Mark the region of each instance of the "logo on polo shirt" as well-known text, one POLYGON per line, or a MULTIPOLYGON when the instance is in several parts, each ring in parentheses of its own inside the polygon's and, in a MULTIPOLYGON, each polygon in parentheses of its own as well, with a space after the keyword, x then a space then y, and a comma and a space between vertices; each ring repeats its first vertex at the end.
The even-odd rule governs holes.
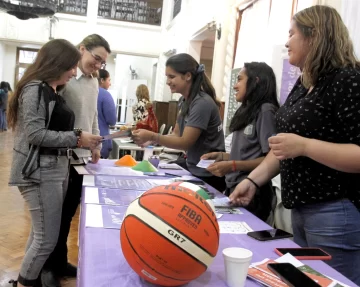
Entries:
POLYGON ((244 134, 247 135, 252 135, 254 126, 252 125, 254 124, 249 124, 244 130, 244 134))

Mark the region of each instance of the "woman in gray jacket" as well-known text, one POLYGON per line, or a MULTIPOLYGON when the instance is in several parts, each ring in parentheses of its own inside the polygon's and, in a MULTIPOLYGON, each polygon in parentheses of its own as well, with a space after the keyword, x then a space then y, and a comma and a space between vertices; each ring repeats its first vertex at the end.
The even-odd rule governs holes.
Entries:
POLYGON ((13 159, 9 184, 17 186, 27 205, 31 216, 32 224, 24 258, 21 267, 18 279, 17 286, 34 286, 38 284, 37 279, 44 263, 56 245, 60 224, 63 201, 65 194, 72 147, 96 147, 102 138, 74 128, 75 115, 58 93, 71 78, 76 75, 77 64, 81 56, 79 52, 70 42, 60 39, 56 39, 45 44, 40 50, 33 64, 28 68, 19 82, 9 104, 8 122, 10 127, 15 131, 13 159))

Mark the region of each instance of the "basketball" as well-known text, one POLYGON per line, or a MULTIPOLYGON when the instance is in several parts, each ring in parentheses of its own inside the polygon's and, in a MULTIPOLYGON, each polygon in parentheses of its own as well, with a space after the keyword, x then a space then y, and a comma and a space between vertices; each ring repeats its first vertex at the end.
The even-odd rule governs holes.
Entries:
POLYGON ((207 202, 197 193, 183 186, 169 185, 155 187, 147 191, 129 205, 122 224, 120 234, 121 245, 124 256, 130 266, 140 277, 151 283, 166 286, 176 286, 188 283, 201 275, 209 267, 217 253, 219 244, 219 226, 214 212, 207 202))

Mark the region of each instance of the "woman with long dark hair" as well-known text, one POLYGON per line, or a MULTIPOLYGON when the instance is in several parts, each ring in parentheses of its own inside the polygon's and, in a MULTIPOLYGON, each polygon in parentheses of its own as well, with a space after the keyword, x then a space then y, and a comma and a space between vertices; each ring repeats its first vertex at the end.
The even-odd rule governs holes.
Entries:
POLYGON ((201 155, 205 152, 225 151, 224 137, 219 109, 220 104, 216 97, 215 90, 206 74, 204 65, 200 65, 192 56, 184 53, 171 56, 166 63, 166 69, 167 83, 172 93, 180 93, 182 96, 179 101, 179 113, 176 125, 171 135, 163 135, 143 130, 135 130, 133 136, 135 143, 142 145, 148 141, 152 141, 167 147, 186 151, 186 166, 191 173, 219 190, 225 189, 225 183, 224 178, 219 179, 206 170, 196 166, 200 159, 201 155))
POLYGON ((14 96, 10 98, 8 121, 9 127, 15 131, 14 142, 14 151, 9 185, 17 186, 28 207, 31 218, 31 229, 26 248, 26 252, 20 269, 17 286, 36 286, 38 277, 43 266, 56 244, 60 228, 63 201, 65 197, 71 149, 80 146, 95 148, 102 137, 78 130, 74 130, 75 115, 58 93, 64 86, 76 73, 77 64, 81 56, 78 50, 67 40, 57 39, 45 44, 38 53, 34 63, 30 65, 17 85, 14 96))
MULTIPOLYGON (((213 159, 217 161, 206 169, 213 174, 220 177, 225 175, 226 181, 226 195, 230 195, 233 191, 238 183, 247 178, 248 174, 260 164, 270 150, 268 140, 269 137, 276 133, 275 120, 275 114, 279 106, 276 91, 276 81, 274 71, 265 63, 251 62, 244 65, 238 75, 238 80, 234 87, 236 93, 235 97, 237 102, 241 102, 241 106, 237 110, 231 121, 230 130, 233 134, 230 153, 218 152, 209 153, 202 156, 202 159, 213 159)), ((270 213, 273 193, 271 191, 271 185, 269 181, 263 188, 266 192, 259 192, 247 208, 250 211, 263 220, 267 219, 270 213)))

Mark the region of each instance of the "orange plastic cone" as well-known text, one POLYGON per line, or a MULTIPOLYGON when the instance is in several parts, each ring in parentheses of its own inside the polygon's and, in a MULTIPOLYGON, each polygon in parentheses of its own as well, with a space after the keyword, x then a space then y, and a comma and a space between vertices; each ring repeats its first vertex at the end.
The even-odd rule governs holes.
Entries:
POLYGON ((137 163, 135 159, 130 155, 126 155, 124 156, 115 162, 115 165, 119 166, 123 166, 132 167, 137 165, 137 163))

